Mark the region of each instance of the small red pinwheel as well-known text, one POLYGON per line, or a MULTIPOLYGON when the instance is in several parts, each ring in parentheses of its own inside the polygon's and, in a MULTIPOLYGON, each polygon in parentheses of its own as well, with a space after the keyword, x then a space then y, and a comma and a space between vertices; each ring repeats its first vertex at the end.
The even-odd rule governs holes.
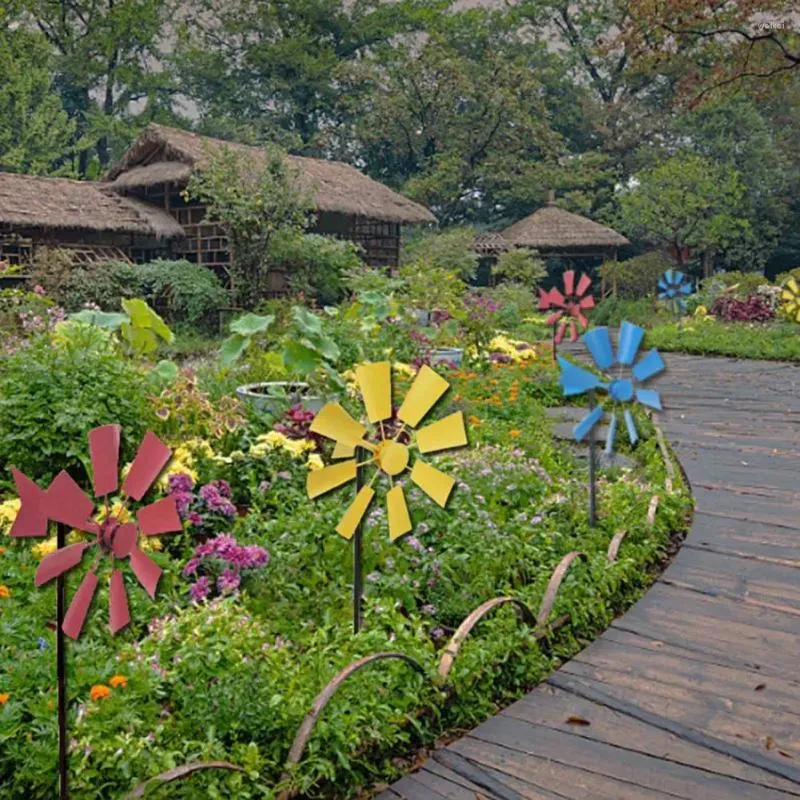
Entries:
POLYGON ((575 273, 572 269, 563 273, 564 290, 562 294, 556 287, 547 292, 539 289, 540 298, 538 308, 542 310, 557 309, 546 319, 546 324, 551 325, 558 323, 558 328, 555 334, 554 341, 558 345, 563 339, 568 325, 570 329, 570 341, 576 341, 578 337, 576 322, 585 330, 588 326, 588 321, 583 312, 594 307, 595 303, 592 295, 587 293, 591 285, 591 278, 584 272, 575 287, 575 273))
MULTIPOLYGON (((35 576, 36 586, 42 586, 78 565, 89 548, 98 547, 94 562, 75 593, 62 625, 63 633, 75 640, 80 635, 98 584, 97 570, 102 556, 110 556, 112 566, 109 595, 109 615, 111 632, 115 634, 129 624, 130 616, 122 572, 114 561, 129 558, 132 572, 153 600, 162 569, 138 548, 138 533, 148 536, 181 531, 182 527, 174 497, 166 497, 136 511, 136 522, 122 522, 110 513, 108 496, 116 492, 119 484, 118 464, 121 429, 119 425, 107 425, 91 430, 88 435, 95 495, 105 498, 106 516, 101 523, 91 518, 96 506, 66 471, 59 472, 46 491, 14 467, 12 472, 22 505, 9 534, 16 537, 43 537, 47 535, 49 522, 54 521, 96 536, 95 540, 76 543, 56 550, 42 561, 35 576)), ((141 443, 122 487, 122 494, 138 502, 142 498, 171 457, 171 450, 149 431, 141 443)))

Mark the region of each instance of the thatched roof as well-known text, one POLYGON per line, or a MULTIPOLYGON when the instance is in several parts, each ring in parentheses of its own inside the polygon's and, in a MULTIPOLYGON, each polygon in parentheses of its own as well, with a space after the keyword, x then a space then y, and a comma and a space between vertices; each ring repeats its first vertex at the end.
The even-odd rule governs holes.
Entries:
MULTIPOLYGON (((301 181, 314 194, 316 210, 402 223, 419 223, 436 222, 436 218, 428 209, 404 197, 345 163, 297 156, 289 156, 290 163, 297 167, 301 181)), ((215 149, 225 147, 250 155, 256 166, 264 163, 264 153, 262 149, 224 141, 161 125, 151 124, 146 128, 119 162, 109 172, 106 179, 114 190, 171 181, 182 184, 189 177, 185 167, 201 169, 215 149)))
POLYGON ((50 178, 0 172, 0 224, 28 230, 77 230, 139 234, 161 238, 183 237, 184 233, 177 221, 162 209, 106 191, 101 184, 60 178, 50 178))
POLYGON ((611 248, 630 244, 626 238, 612 229, 586 218, 555 206, 554 202, 551 198, 545 206, 539 209, 529 216, 511 225, 502 232, 502 236, 513 245, 534 248, 545 251, 573 248, 611 248))

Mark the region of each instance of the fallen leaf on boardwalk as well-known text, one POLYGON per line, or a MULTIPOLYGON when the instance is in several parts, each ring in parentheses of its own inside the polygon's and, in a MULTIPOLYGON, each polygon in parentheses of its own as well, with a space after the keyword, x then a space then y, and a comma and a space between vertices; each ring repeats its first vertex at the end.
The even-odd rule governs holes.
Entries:
POLYGON ((567 718, 566 722, 567 724, 583 726, 588 726, 592 723, 584 718, 578 715, 572 715, 567 718))
POLYGON ((765 689, 766 688, 766 684, 764 683, 760 683, 754 687, 754 691, 761 691, 765 689))
POLYGON ((779 749, 779 754, 787 758, 791 759, 795 758, 792 755, 784 751, 780 750, 779 749))
POLYGON ((776 742, 773 737, 769 736, 766 737, 765 745, 767 750, 771 750, 775 748, 776 744, 776 742))

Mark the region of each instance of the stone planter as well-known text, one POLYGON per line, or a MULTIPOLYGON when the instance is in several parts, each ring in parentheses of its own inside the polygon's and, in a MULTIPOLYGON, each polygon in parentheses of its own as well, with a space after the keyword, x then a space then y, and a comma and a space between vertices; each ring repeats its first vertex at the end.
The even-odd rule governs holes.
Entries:
POLYGON ((460 368, 463 360, 464 350, 460 348, 437 348, 431 353, 430 360, 432 365, 444 363, 451 363, 460 368))
POLYGON ((310 388, 308 384, 303 382, 281 382, 264 382, 244 385, 237 388, 236 393, 239 398, 256 409, 277 415, 290 406, 300 402, 305 410, 317 413, 325 403, 324 399, 318 396, 309 394, 310 388))

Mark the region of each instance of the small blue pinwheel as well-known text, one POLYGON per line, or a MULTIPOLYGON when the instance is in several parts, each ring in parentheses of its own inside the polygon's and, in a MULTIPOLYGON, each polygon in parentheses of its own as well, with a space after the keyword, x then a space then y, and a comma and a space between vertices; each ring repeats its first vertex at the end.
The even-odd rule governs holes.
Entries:
MULTIPOLYGON (((617 408, 635 400, 648 407, 658 410, 662 409, 660 392, 638 386, 665 370, 665 364, 657 350, 653 348, 634 365, 645 330, 624 320, 620 329, 617 357, 615 356, 608 328, 598 327, 585 334, 582 338, 597 367, 609 376, 607 382, 587 370, 573 364, 559 355, 558 361, 561 369, 560 384, 565 396, 578 395, 597 389, 605 390, 612 403, 611 416, 605 448, 607 455, 613 451, 618 422, 617 408), (607 373, 615 365, 619 366, 617 378, 607 373)), ((575 427, 573 433, 577 442, 583 440, 605 415, 604 403, 599 403, 575 427)), ((639 438, 630 407, 624 407, 623 414, 631 444, 636 444, 639 438)))
POLYGON ((658 282, 658 298, 666 301, 672 311, 676 316, 686 312, 686 303, 684 298, 693 293, 693 288, 690 279, 682 272, 677 270, 669 269, 663 273, 658 282))

